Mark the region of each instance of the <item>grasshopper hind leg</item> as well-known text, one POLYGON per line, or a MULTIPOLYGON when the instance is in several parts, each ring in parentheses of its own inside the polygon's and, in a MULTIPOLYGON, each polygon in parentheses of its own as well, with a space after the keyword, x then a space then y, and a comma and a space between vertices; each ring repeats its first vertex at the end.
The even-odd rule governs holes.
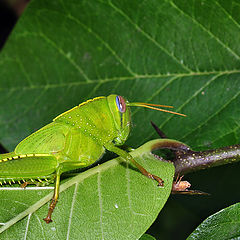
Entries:
POLYGON ((42 187, 47 186, 54 182, 54 180, 55 176, 51 175, 48 176, 39 178, 23 178, 25 177, 19 178, 21 177, 15 178, 17 177, 9 178, 0 178, 0 187, 15 185, 20 185, 21 188, 25 188, 30 185, 34 185, 38 187, 42 187))
POLYGON ((27 179, 25 179, 21 180, 24 182, 21 184, 20 185, 21 188, 25 188, 29 185, 34 185, 38 187, 44 187, 49 185, 54 182, 54 177, 48 177, 44 178, 30 179, 25 180, 27 179))

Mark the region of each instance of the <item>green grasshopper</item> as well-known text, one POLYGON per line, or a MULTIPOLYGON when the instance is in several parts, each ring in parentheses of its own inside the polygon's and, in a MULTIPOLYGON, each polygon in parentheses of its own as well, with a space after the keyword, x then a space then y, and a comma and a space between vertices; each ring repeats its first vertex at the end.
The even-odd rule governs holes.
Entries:
MULTIPOLYGON (((49 208, 47 217, 44 219, 46 223, 50 223, 52 213, 58 200, 60 181, 60 175, 64 172, 89 166, 101 158, 105 151, 108 150, 117 154, 126 160, 134 164, 140 171, 144 175, 157 181, 159 186, 163 186, 163 179, 150 173, 134 160, 132 156, 127 152, 118 147, 124 144, 129 135, 131 122, 130 117, 130 106, 139 106, 172 113, 185 116, 182 114, 158 108, 156 107, 171 107, 156 104, 140 103, 130 103, 120 96, 114 95, 110 95, 107 97, 98 97, 87 101, 61 114, 57 117, 49 124, 27 137, 18 144, 13 152, 0 155, 0 184, 9 184, 17 182, 24 188, 29 184, 34 184, 42 186, 55 181, 54 193, 49 208)), ((186 146, 174 140, 163 139, 161 147, 166 148, 179 149, 186 146)))

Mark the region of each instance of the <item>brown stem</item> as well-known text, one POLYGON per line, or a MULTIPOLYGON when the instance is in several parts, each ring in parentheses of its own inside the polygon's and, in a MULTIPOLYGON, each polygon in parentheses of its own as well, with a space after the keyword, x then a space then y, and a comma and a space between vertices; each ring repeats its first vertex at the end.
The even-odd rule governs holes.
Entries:
MULTIPOLYGON (((177 150, 177 151, 173 148, 172 152, 174 153, 175 157, 174 163, 175 167, 175 176, 182 175, 191 172, 199 170, 226 164, 238 161, 240 161, 240 144, 236 144, 238 145, 234 145, 226 147, 211 150, 201 151, 193 151, 189 149, 185 148, 186 149, 181 149, 182 151, 177 150)), ((151 123, 152 125, 158 134, 161 138, 165 138, 167 137, 152 121, 151 123)))
POLYGON ((192 151, 184 152, 176 157, 175 162, 174 160, 175 170, 175 175, 182 174, 180 175, 190 172, 217 166, 226 164, 238 161, 240 160, 240 144, 235 145, 216 149, 203 151, 195 152, 197 151, 192 151))

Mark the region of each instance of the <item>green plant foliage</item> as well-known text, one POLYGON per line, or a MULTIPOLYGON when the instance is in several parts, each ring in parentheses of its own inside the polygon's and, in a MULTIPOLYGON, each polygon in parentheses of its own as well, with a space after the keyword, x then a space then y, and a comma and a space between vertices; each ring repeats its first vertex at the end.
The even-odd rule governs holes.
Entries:
POLYGON ((89 2, 75 1, 50 1, 43 0, 31 2, 13 31, 1 53, 1 104, 0 114, 1 136, 1 141, 10 151, 24 137, 47 123, 60 113, 86 100, 95 96, 117 93, 124 96, 131 101, 148 101, 165 104, 174 105, 178 111, 188 114, 188 118, 183 118, 166 114, 160 114, 153 111, 134 110, 134 130, 131 143, 137 140, 137 146, 150 138, 151 128, 143 127, 148 125, 148 121, 153 120, 163 128, 173 138, 180 138, 194 146, 205 146, 210 143, 215 147, 220 140, 223 145, 230 142, 223 136, 232 134, 231 144, 237 141, 238 126, 237 121, 240 111, 237 107, 239 102, 239 56, 238 41, 235 35, 239 30, 233 20, 228 17, 226 7, 220 5, 217 13, 229 22, 226 26, 216 22, 217 27, 221 28, 221 32, 211 28, 206 17, 208 8, 212 14, 216 14, 215 4, 202 1, 188 1, 186 5, 183 1, 153 1, 140 4, 136 1, 93 1, 89 2), (224 118, 225 125, 221 124, 220 118, 224 118), (223 31, 228 38, 221 37, 223 31), (197 9, 196 14, 192 9, 197 9))
POLYGON ((234 205, 233 205, 222 210, 207 218, 204 222, 200 224, 188 238, 188 240, 192 240, 197 239, 199 240, 204 239, 238 239, 240 236, 240 221, 239 217, 240 213, 240 204, 238 203, 234 205))
MULTIPOLYGON (((189 145, 194 149, 207 149, 239 143, 240 95, 240 52, 239 43, 240 29, 239 6, 235 0, 206 1, 202 0, 145 1, 141 2, 135 0, 87 1, 32 0, 16 25, 0 55, 0 142, 10 151, 26 136, 48 123, 60 113, 92 97, 114 93, 124 96, 130 101, 141 101, 165 104, 175 106, 174 110, 187 114, 186 118, 137 108, 132 111, 133 128, 127 144, 136 148, 155 136, 149 122, 152 120, 171 138, 179 140, 189 145)), ((185 239, 201 221, 214 212, 239 201, 240 192, 236 190, 237 177, 240 170, 240 164, 230 167, 222 167, 186 176, 193 188, 211 193, 210 197, 183 196, 171 198, 152 230, 164 239, 172 239, 172 234, 185 239)), ((9 206, 15 208, 15 204, 9 204, 15 198, 7 199, 9 206)))
POLYGON ((1 222, 7 222, 0 231, 6 230, 0 235, 5 239, 21 239, 27 236, 29 239, 48 239, 52 238, 57 239, 84 239, 138 239, 149 227, 155 219, 168 198, 171 191, 174 172, 173 164, 165 161, 160 161, 153 156, 150 152, 153 142, 149 142, 131 153, 136 160, 145 167, 164 179, 164 187, 157 187, 155 182, 143 176, 134 168, 124 162, 120 157, 88 170, 67 181, 61 185, 61 189, 60 200, 54 213, 53 218, 54 222, 50 224, 46 224, 42 219, 46 215, 48 207, 46 203, 52 198, 52 192, 46 196, 46 191, 29 187, 25 192, 18 188, 7 191, 2 188, 0 192, 0 202, 1 222))

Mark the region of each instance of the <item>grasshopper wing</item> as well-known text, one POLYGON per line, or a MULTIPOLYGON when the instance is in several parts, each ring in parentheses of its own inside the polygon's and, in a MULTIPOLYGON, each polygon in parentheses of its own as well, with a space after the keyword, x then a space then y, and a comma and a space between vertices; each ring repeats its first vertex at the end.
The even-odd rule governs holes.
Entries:
POLYGON ((15 153, 18 154, 39 153, 45 153, 49 154, 52 153, 56 153, 64 149, 66 136, 69 130, 69 126, 59 123, 57 123, 53 122, 40 129, 29 136, 19 143, 15 149, 15 153))

